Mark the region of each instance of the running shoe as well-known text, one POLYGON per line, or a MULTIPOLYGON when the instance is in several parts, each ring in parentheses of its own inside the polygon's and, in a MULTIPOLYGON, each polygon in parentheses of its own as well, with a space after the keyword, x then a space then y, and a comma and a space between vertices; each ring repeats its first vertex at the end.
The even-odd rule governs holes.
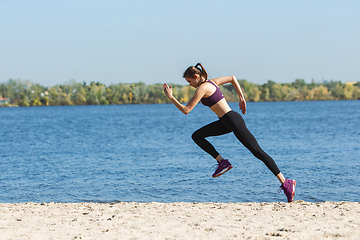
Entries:
POLYGON ((289 203, 293 201, 295 194, 295 190, 296 182, 295 180, 291 180, 285 179, 285 181, 280 187, 279 194, 283 189, 284 191, 284 192, 287 197, 287 199, 289 203))
POLYGON ((217 170, 216 168, 214 175, 213 173, 212 178, 215 178, 220 176, 225 173, 231 169, 232 169, 231 163, 228 160, 224 159, 220 161, 217 165, 217 170))

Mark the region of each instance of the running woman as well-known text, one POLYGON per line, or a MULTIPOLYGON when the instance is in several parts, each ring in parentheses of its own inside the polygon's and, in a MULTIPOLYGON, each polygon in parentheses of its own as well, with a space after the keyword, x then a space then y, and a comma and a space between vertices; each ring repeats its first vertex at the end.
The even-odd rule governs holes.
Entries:
POLYGON ((208 80, 208 75, 201 63, 197 63, 195 66, 191 66, 184 72, 183 76, 190 86, 196 88, 194 95, 186 105, 181 104, 173 95, 171 87, 165 83, 163 86, 164 93, 179 110, 186 115, 201 101, 203 105, 208 106, 220 119, 199 129, 193 133, 192 138, 198 146, 213 157, 218 162, 216 172, 211 176, 214 178, 218 177, 230 170, 232 166, 229 160, 223 158, 217 151, 210 142, 205 139, 208 137, 217 136, 233 132, 239 141, 257 158, 261 160, 278 179, 282 183, 280 187, 284 192, 287 197, 288 202, 292 202, 295 195, 295 191, 296 181, 287 179, 283 175, 272 158, 262 150, 255 138, 247 128, 241 115, 230 108, 218 86, 224 84, 231 83, 236 90, 239 97, 239 107, 244 115, 246 112, 246 102, 240 86, 235 76, 227 76, 208 80))

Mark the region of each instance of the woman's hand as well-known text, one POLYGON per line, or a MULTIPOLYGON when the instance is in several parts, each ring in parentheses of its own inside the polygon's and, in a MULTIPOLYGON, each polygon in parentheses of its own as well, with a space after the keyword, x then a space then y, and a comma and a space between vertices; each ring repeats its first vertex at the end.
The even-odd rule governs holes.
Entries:
POLYGON ((246 102, 244 98, 241 98, 239 102, 239 105, 240 109, 244 115, 246 112, 246 102))
POLYGON ((166 96, 170 99, 172 98, 172 91, 171 86, 168 86, 165 82, 163 85, 163 89, 166 96))

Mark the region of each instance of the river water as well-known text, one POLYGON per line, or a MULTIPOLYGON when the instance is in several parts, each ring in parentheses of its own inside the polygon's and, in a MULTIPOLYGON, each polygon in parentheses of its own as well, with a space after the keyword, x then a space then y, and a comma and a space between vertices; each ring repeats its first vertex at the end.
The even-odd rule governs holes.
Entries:
MULTIPOLYGON (((239 143, 233 134, 210 138, 208 139, 224 157, 229 158, 234 167, 231 171, 216 179, 212 179, 215 161, 198 147, 191 139, 191 134, 197 129, 217 119, 216 115, 200 104, 189 114, 185 116, 171 104, 153 105, 70 106, 52 107, 0 108, 0 203, 35 202, 113 202, 126 201, 149 202, 263 202, 286 201, 285 195, 278 192, 279 182, 264 165, 239 143)), ((295 200, 301 200, 313 202, 330 201, 360 201, 360 101, 323 101, 319 102, 281 102, 247 103, 248 110, 244 118, 249 129, 257 139, 260 145, 275 161, 285 177, 296 179, 297 183, 295 200)), ((237 103, 230 103, 232 109, 239 111, 237 103)))

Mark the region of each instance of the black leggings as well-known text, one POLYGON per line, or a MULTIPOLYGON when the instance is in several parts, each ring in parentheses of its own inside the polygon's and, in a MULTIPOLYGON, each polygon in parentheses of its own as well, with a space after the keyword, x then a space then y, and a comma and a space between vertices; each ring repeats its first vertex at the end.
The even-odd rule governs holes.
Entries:
POLYGON ((240 114, 234 111, 230 111, 216 121, 205 126, 199 129, 193 133, 192 138, 199 147, 200 147, 214 158, 216 158, 219 154, 213 146, 205 138, 213 136, 217 136, 233 132, 239 141, 257 158, 264 162, 265 164, 271 171, 276 177, 280 172, 276 164, 272 158, 268 154, 263 151, 257 142, 255 138, 247 128, 245 122, 240 114))

